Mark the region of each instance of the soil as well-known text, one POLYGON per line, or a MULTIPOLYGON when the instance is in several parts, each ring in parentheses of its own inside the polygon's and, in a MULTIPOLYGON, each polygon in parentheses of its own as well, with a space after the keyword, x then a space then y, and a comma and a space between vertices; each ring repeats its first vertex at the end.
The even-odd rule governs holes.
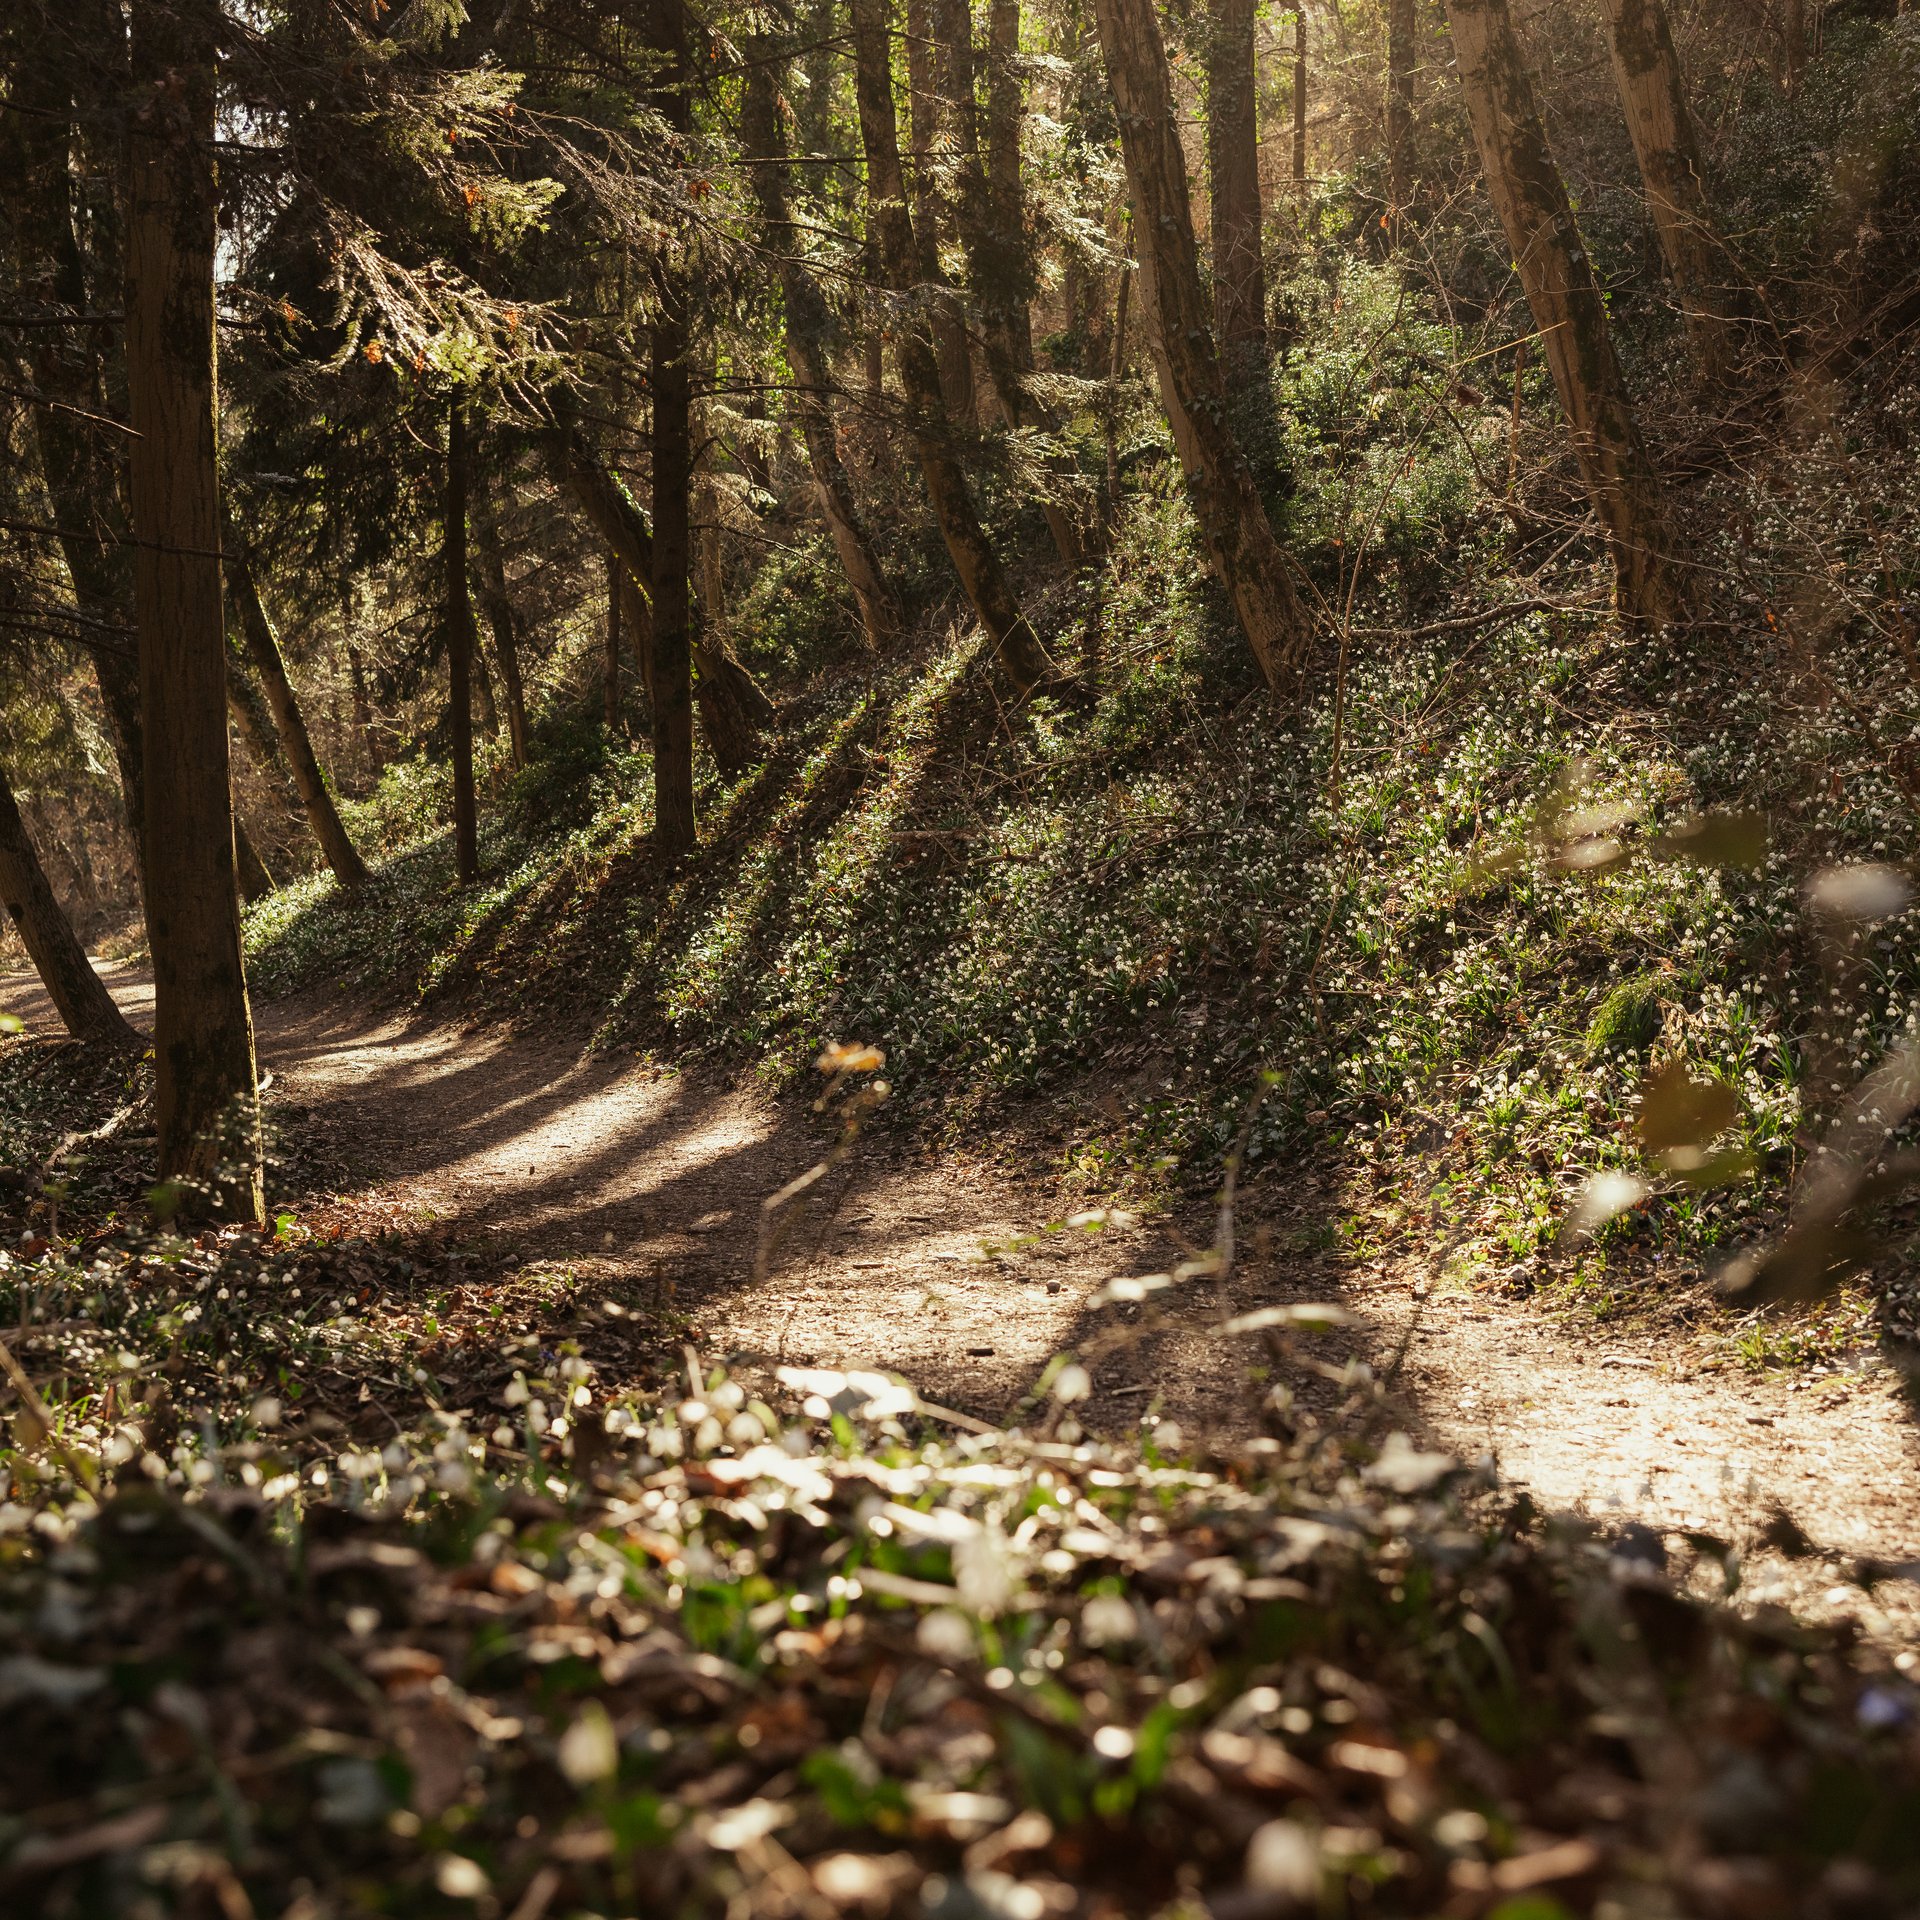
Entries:
MULTIPOLYGON (((1679 1535, 1708 1534, 1739 1549, 1743 1600, 1855 1617, 1868 1632, 1920 1642, 1920 1517, 1920 1438, 1897 1372, 1873 1353, 1844 1368, 1753 1373, 1726 1363, 1719 1339, 1604 1330, 1490 1293, 1426 1294, 1426 1274, 1326 1252, 1330 1202, 1307 1171, 1246 1193, 1235 1212, 1236 1263, 1226 1280, 1194 1279, 1117 1307, 1094 1300, 1111 1279, 1169 1271, 1213 1238, 1212 1218, 1157 1217, 1094 1231, 1062 1224, 1069 1203, 1043 1178, 1010 1173, 1004 1156, 929 1155, 878 1127, 809 1190, 759 1279, 765 1201, 828 1156, 837 1137, 804 1103, 667 1072, 549 1038, 372 1014, 329 997, 302 996, 256 1008, 260 1056, 282 1124, 341 1169, 335 1191, 301 1207, 310 1224, 366 1234, 438 1222, 501 1285, 535 1264, 670 1307, 702 1355, 744 1367, 873 1365, 905 1375, 929 1398, 994 1423, 1012 1420, 1050 1357, 1069 1347, 1092 1359, 1094 1397, 1074 1411, 1087 1426, 1110 1431, 1155 1415, 1191 1434, 1256 1434, 1275 1379, 1296 1393, 1290 1420, 1323 1420, 1352 1389, 1354 1362, 1391 1381, 1390 1413, 1420 1443, 1487 1466, 1545 1507, 1679 1535), (1279 1343, 1217 1330, 1232 1315, 1306 1301, 1338 1303, 1352 1323, 1279 1343), (1904 1569, 1868 1594, 1852 1578, 1869 1561, 1904 1569)), ((43 1034, 60 1030, 35 982, 0 976, 0 1005, 43 1034)), ((132 967, 102 969, 137 1025, 150 1018, 151 989, 132 967)))

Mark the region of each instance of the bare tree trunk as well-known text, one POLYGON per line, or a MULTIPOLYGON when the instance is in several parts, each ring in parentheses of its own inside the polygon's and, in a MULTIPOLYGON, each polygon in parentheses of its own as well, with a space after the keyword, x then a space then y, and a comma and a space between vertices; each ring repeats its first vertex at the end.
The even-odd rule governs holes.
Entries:
POLYGON ((1307 180, 1308 73, 1307 58, 1307 21, 1304 0, 1300 1, 1295 13, 1295 32, 1292 89, 1292 180, 1303 196, 1307 180))
POLYGON ((1232 601, 1257 666, 1271 690, 1294 692, 1311 626, 1259 498, 1247 463, 1228 427, 1228 396, 1214 349, 1200 279, 1183 152, 1173 111, 1169 70, 1152 0, 1097 0, 1096 17, 1116 107, 1133 205, 1142 308, 1162 396, 1211 563, 1232 601))
POLYGON ((1386 110, 1386 137, 1391 211, 1396 218, 1407 208, 1413 192, 1413 139, 1418 23, 1417 0, 1388 0, 1388 64, 1386 110))
POLYGON ((332 791, 317 758, 270 618, 259 591, 251 560, 236 528, 228 525, 227 582, 237 610, 249 657, 262 685, 277 734, 310 828, 340 886, 354 890, 366 884, 368 871, 343 822, 332 791))
POLYGON ((302 808, 284 759, 264 696, 251 678, 245 643, 238 631, 229 628, 227 686, 229 714, 248 755, 279 807, 298 821, 302 808))
POLYGON ((50 887, 4 771, 0 767, 0 899, 60 1017, 75 1040, 132 1043, 137 1037, 95 972, 84 949, 50 887))
POLYGON ((1781 90, 1790 97, 1797 95, 1808 60, 1809 46, 1808 19, 1808 0, 1783 0, 1781 60, 1781 90))
POLYGON ((1240 382, 1264 378, 1267 364, 1264 272, 1255 75, 1255 0, 1211 0, 1207 39, 1207 148, 1213 277, 1213 316, 1217 351, 1231 388, 1240 382))
POLYGON ((650 595, 652 606, 652 720, 656 842, 671 856, 691 850, 696 838, 693 783, 690 590, 691 378, 687 327, 676 287, 653 325, 651 351, 653 514, 650 595))
POLYGON ((1660 483, 1642 442, 1611 340, 1605 306, 1536 106, 1532 83, 1504 0, 1448 0, 1462 87, 1492 200, 1503 225, 1555 383, 1590 497, 1606 532, 1615 566, 1619 606, 1627 619, 1653 627, 1677 618, 1681 600, 1671 565, 1660 483))
POLYGON ((508 587, 498 523, 490 492, 484 487, 474 502, 481 598, 493 633, 495 649, 501 667, 511 759, 515 770, 524 770, 529 761, 528 727, 516 619, 508 587))
POLYGON ((457 883, 467 885, 478 879, 477 822, 473 756, 471 666, 477 633, 468 580, 467 543, 469 476, 465 408, 457 396, 450 405, 443 535, 449 675, 454 830, 457 883))
MULTIPOLYGON (((1026 618, 982 525, 954 449, 943 407, 934 350, 922 313, 903 300, 896 309, 897 351, 916 452, 936 518, 961 584, 1017 688, 1025 694, 1049 675, 1052 666, 1026 618)), ((867 188, 870 217, 886 282, 897 295, 909 295, 926 278, 920 269, 922 241, 916 237, 908 207, 898 148, 885 0, 851 0, 857 103, 868 164, 867 188)))
MULTIPOLYGON (((1024 199, 1019 179, 1020 86, 1012 63, 1018 50, 1019 0, 994 0, 988 127, 991 176, 982 162, 975 104, 976 89, 969 0, 933 0, 937 75, 957 192, 957 221, 968 262, 970 289, 979 314, 988 367, 1004 414, 1014 428, 1050 435, 1057 433, 1059 421, 1032 390, 1033 352, 1029 307, 1035 277, 1025 235, 1024 199)), ((1070 503, 1073 476, 1056 452, 1047 462, 1057 481, 1041 504, 1055 548, 1068 565, 1078 567, 1086 558, 1079 520, 1070 503)))
POLYGON ((741 135, 767 240, 779 260, 788 359, 796 381, 795 404, 819 501, 843 573, 854 596, 869 644, 880 651, 896 637, 899 627, 898 606, 858 510, 852 484, 838 453, 831 407, 831 381, 826 347, 830 321, 827 305, 800 255, 801 237, 791 221, 787 200, 786 143, 776 100, 778 73, 765 42, 756 42, 746 70, 741 135))
MULTIPOLYGON (((650 600, 653 579, 655 541, 646 519, 616 476, 592 459, 578 441, 563 433, 549 437, 547 448, 555 478, 577 500, 600 536, 621 558, 628 578, 639 590, 622 596, 624 624, 634 637, 650 701, 654 695, 651 660, 655 616, 650 600)), ((696 621, 690 637, 693 664, 700 676, 693 692, 714 761, 730 776, 750 764, 758 737, 775 717, 774 704, 717 635, 703 631, 696 621)))
POLYGON ((125 816, 145 897, 145 804, 138 659, 130 633, 132 582, 119 470, 125 442, 100 416, 113 408, 100 328, 77 323, 79 315, 116 302, 120 294, 89 286, 89 257, 111 274, 117 267, 121 236, 112 214, 97 210, 86 251, 82 247, 74 196, 74 95, 51 42, 34 42, 9 71, 9 111, 0 115, 0 197, 13 228, 15 285, 25 312, 65 313, 77 324, 40 328, 31 339, 32 427, 57 538, 80 612, 97 626, 92 658, 121 784, 125 816))
POLYGON ((131 45, 138 92, 129 123, 126 327, 131 439, 129 464, 145 771, 149 941, 155 981, 154 1047, 161 1175, 211 1188, 222 1208, 254 1223, 263 1219, 263 1162, 252 1029, 241 948, 230 797, 216 421, 214 269, 217 201, 213 172, 215 53, 220 17, 216 0, 176 0, 175 6, 134 8, 131 45))
POLYGON ((1723 392, 1737 379, 1743 355, 1747 300, 1708 203, 1697 142, 1664 0, 1604 0, 1615 76, 1661 249, 1681 302, 1683 319, 1698 371, 1706 386, 1723 392))
POLYGON ((253 841, 236 806, 233 816, 234 844, 237 880, 242 901, 249 905, 265 898, 274 891, 275 883, 253 841))
POLYGON ((1109 518, 1117 511, 1120 493, 1120 483, 1117 442, 1120 387, 1125 370, 1129 297, 1133 275, 1132 265, 1123 263, 1119 271, 1113 326, 1111 353, 1108 367, 1105 417, 1103 421, 1109 518))
POLYGON ((351 680, 353 723, 364 761, 364 776, 369 786, 376 784, 386 762, 378 734, 364 657, 357 643, 350 639, 345 644, 351 680))
POLYGON ((609 738, 619 732, 621 717, 621 678, 620 673, 621 623, 620 568, 617 556, 610 547, 605 555, 606 599, 604 618, 603 696, 603 723, 609 738))
POLYGON ((481 727, 490 739, 497 739, 500 732, 500 716, 491 674, 484 645, 480 638, 476 623, 471 660, 474 691, 481 727))
POLYGON ((963 311, 938 263, 938 243, 941 230, 941 195, 936 189, 933 159, 943 116, 933 76, 932 0, 907 0, 906 63, 908 78, 911 216, 924 242, 922 269, 932 306, 932 332, 943 402, 949 419, 969 432, 978 430, 978 402, 963 311))

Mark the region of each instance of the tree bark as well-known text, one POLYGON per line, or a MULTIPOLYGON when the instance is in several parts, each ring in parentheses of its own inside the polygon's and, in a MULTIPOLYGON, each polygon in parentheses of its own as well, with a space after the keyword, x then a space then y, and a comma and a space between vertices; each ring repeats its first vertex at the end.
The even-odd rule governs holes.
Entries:
MULTIPOLYGON (((96 417, 115 410, 101 327, 75 324, 37 329, 28 361, 36 394, 29 411, 44 482, 77 606, 102 629, 91 651, 144 899, 145 805, 137 648, 115 634, 131 624, 133 591, 121 482, 122 437, 96 417)), ((0 197, 13 226, 15 285, 24 312, 75 316, 115 303, 119 295, 91 286, 74 204, 75 93, 51 45, 35 44, 9 73, 9 112, 0 115, 0 197)), ((113 214, 101 212, 92 224, 91 256, 119 269, 120 234, 113 214)))
MULTIPOLYGON (((653 697, 652 669, 654 537, 645 516, 615 475, 597 463, 572 435, 559 431, 548 438, 547 449, 555 480, 576 499, 602 540, 619 554, 634 592, 622 596, 624 624, 633 635, 650 701, 653 697)), ((751 764, 758 738, 775 716, 774 704, 720 638, 694 620, 690 637, 692 659, 699 676, 693 693, 714 762, 730 777, 751 764)))
POLYGON ((1133 276, 1133 266, 1123 263, 1119 270, 1113 321, 1111 352, 1106 372, 1106 399, 1103 428, 1107 489, 1106 509, 1110 519, 1118 510, 1120 491, 1118 436, 1120 388, 1125 371, 1129 297, 1133 276))
POLYGON ((483 488, 474 503, 481 599, 487 613, 502 674, 511 761, 517 772, 529 763, 528 724, 519 650, 517 621, 508 587, 498 523, 490 492, 483 488))
POLYGON ((610 739, 619 729, 621 717, 621 682, 620 671, 621 623, 620 562, 610 547, 605 554, 605 576, 606 598, 604 613, 603 694, 603 724, 610 739))
POLYGON ((1230 386, 1264 377, 1267 365, 1264 274, 1255 74, 1255 0, 1211 0, 1207 39, 1207 148, 1213 277, 1213 312, 1216 347, 1230 386))
POLYGON ((795 381, 795 405, 819 502, 844 576, 853 594, 869 644, 879 651, 888 646, 900 631, 897 603, 857 507, 851 480, 839 456, 831 407, 831 383, 827 350, 830 316, 826 303, 800 255, 801 237, 791 219, 787 198, 786 143, 777 101, 778 72, 765 42, 753 42, 746 72, 741 133, 767 243, 779 260, 788 362, 795 381))
POLYGON ((364 760, 364 774, 368 786, 376 785, 386 762, 378 733, 364 657, 357 643, 349 639, 345 648, 351 680, 353 723, 364 760))
POLYGON ((236 807, 233 815, 234 845, 237 880, 242 901, 250 905, 268 896, 276 887, 272 877, 250 836, 236 807))
MULTIPOLYGON (((1025 216, 1018 169, 1020 88, 1012 63, 1018 48, 1019 0, 995 0, 996 68, 989 95, 990 176, 980 149, 969 0, 933 0, 936 82, 940 90, 946 147, 943 161, 954 182, 955 218, 967 259, 970 290, 979 315, 987 365, 1004 414, 1014 428, 1052 436, 1059 423, 1030 387, 1033 355, 1029 306, 1035 280, 1024 231, 1025 216)), ((1057 484, 1040 503, 1057 550, 1067 565, 1078 567, 1086 557, 1078 519, 1067 499, 1072 477, 1057 452, 1047 460, 1057 484)))
MULTIPOLYGON (((1017 689, 1024 695, 1051 674, 1051 664, 1027 620, 982 525, 953 446, 924 308, 902 297, 893 306, 897 352, 913 441, 934 513, 961 585, 1017 689)), ((851 0, 857 104, 868 165, 869 218, 886 282, 896 296, 910 296, 925 278, 918 269, 921 246, 909 212, 898 146, 885 0, 851 0)))
POLYGON ((690 851, 696 840, 692 749, 690 536, 691 440, 691 376, 688 333, 680 288, 674 287, 651 331, 653 530, 649 587, 652 606, 651 678, 656 842, 670 856, 690 851))
POLYGON ((230 628, 228 638, 227 687, 229 714, 253 764, 282 810, 297 819, 302 809, 279 746, 273 721, 262 693, 250 677, 246 644, 238 632, 230 628))
POLYGON ((1615 77, 1662 253, 1680 299, 1688 340, 1704 386, 1724 393, 1738 377, 1743 355, 1747 301, 1708 202, 1697 141, 1664 0, 1604 0, 1615 77))
POLYGON ((221 16, 214 0, 134 8, 131 43, 137 91, 129 124, 125 309, 131 428, 129 471, 145 767, 148 927, 155 982, 154 1046, 161 1175, 202 1187, 221 1209, 258 1223, 263 1217, 263 1161, 252 1028, 242 956, 234 864, 221 581, 214 280, 217 199, 213 171, 215 51, 221 16))
POLYGON ((1133 204, 1142 313, 1165 407, 1210 561, 1230 597, 1260 674, 1275 693, 1295 693, 1311 626, 1257 493, 1248 465, 1228 426, 1228 399, 1202 294, 1184 157, 1172 106, 1170 74, 1152 0, 1097 0, 1096 17, 1119 122, 1124 160, 1133 204))
POLYGON ((137 1037, 92 967, 84 949, 50 887, 4 771, 0 767, 0 899, 62 1021, 75 1040, 132 1043, 137 1037))
POLYGON ((1396 218, 1408 207, 1413 191, 1413 140, 1418 23, 1417 0, 1388 0, 1388 62, 1386 112, 1386 138, 1391 212, 1396 218))
POLYGON ((1291 173, 1295 187, 1303 196, 1308 177, 1307 160, 1308 87, 1307 42, 1308 27, 1304 1, 1295 10, 1295 31, 1292 85, 1292 138, 1291 173))
POLYGON ((319 763, 269 615, 260 594, 251 558, 235 526, 228 524, 227 579, 250 660, 264 692, 278 738, 310 828, 332 872, 342 887, 355 890, 366 884, 369 872, 342 820, 332 790, 319 763))
POLYGON ((481 640, 476 622, 471 657, 474 693, 480 724, 489 739, 497 739, 500 732, 500 716, 491 674, 484 645, 481 640))
POLYGON ((450 715, 456 872, 458 884, 470 884, 478 879, 477 820, 473 757, 471 666, 477 635, 469 586, 467 552, 469 474, 465 409, 458 397, 450 405, 444 512, 443 553, 450 683, 450 715))
POLYGON ((1569 428, 1586 487, 1606 534, 1615 567, 1618 604, 1629 621, 1656 628, 1677 618, 1682 606, 1671 564, 1660 482, 1643 444, 1613 348, 1605 305, 1541 121, 1529 74, 1504 0, 1449 0, 1448 9, 1464 95, 1490 194, 1512 251, 1569 428))
POLYGON ((938 262, 944 208, 933 161, 945 116, 934 78, 932 0, 907 0, 906 63, 908 78, 911 216, 923 243, 920 271, 932 317, 931 324, 943 403, 949 419, 971 433, 978 428, 978 401, 963 310, 938 262))

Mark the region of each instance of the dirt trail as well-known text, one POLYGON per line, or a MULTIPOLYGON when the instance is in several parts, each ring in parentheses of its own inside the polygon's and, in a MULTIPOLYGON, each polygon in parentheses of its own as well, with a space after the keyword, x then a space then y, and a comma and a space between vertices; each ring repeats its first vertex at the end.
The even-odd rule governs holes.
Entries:
MULTIPOLYGON (((562 1264, 611 1286, 668 1291, 708 1351, 799 1363, 880 1365, 904 1373, 931 1396, 993 1418, 1006 1415, 1052 1354, 1140 1311, 1090 1306, 1109 1278, 1168 1268, 1185 1247, 1175 1226, 1157 1221, 1096 1235, 1040 1232, 1063 1208, 1048 1186, 974 1160, 926 1157, 871 1142, 821 1186, 822 1200, 768 1284, 751 1279, 763 1199, 816 1161, 825 1142, 808 1120, 751 1095, 525 1037, 371 1016, 332 999, 303 997, 258 1009, 260 1054, 285 1099, 355 1172, 326 1211, 364 1231, 444 1220, 496 1275, 524 1258, 562 1264)), ((1361 1333, 1326 1337, 1329 1362, 1355 1354, 1383 1370, 1405 1349, 1397 1384, 1409 1424, 1464 1458, 1490 1457, 1544 1506, 1714 1533, 1749 1548, 1748 1596, 1862 1615, 1869 1626, 1920 1638, 1920 1591, 1900 1581, 1880 1588, 1877 1606, 1843 1583, 1857 1560, 1920 1561, 1920 1433, 1882 1362, 1841 1373, 1747 1376, 1699 1348, 1550 1321, 1522 1304, 1457 1294, 1417 1303, 1407 1278, 1284 1251, 1323 1212, 1310 1185, 1250 1196, 1240 1218, 1243 1259, 1229 1283, 1177 1291, 1156 1327, 1100 1364, 1090 1423, 1120 1426, 1152 1408, 1191 1427, 1248 1429, 1254 1406, 1245 1368, 1263 1356, 1209 1331, 1222 1317, 1265 1304, 1337 1298, 1361 1319, 1361 1333), (1818 1550, 1791 1560, 1757 1545, 1775 1505, 1786 1508, 1818 1550)), ((39 1032, 59 1031, 35 984, 0 977, 0 1003, 39 1032)), ((106 969, 116 995, 138 1023, 150 1015, 151 990, 129 969, 106 969)), ((1303 1375, 1302 1406, 1326 1406, 1335 1389, 1303 1375)))

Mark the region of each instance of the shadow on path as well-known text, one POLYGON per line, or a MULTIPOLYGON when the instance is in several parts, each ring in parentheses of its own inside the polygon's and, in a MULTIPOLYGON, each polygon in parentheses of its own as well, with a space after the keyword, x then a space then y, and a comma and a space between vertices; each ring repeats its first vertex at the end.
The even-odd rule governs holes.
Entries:
MULTIPOLYGON (((1086 1422, 1112 1430, 1156 1411, 1196 1433, 1247 1434, 1265 1423, 1325 1421, 1346 1390, 1331 1377, 1352 1360, 1395 1376, 1393 1410, 1408 1430, 1467 1459, 1489 1456, 1544 1504, 1756 1544, 1775 1504, 1786 1507, 1822 1550, 1797 1562, 1754 1559, 1748 1590, 1819 1612, 1857 1557, 1920 1560, 1920 1450, 1891 1374, 1811 1383, 1717 1367, 1712 1349, 1639 1342, 1478 1294, 1421 1298, 1424 1274, 1355 1262, 1331 1250, 1337 1197, 1303 1169, 1248 1192, 1239 1211, 1240 1261, 1226 1282, 1194 1281, 1141 1307, 1097 1302, 1109 1279, 1166 1270, 1212 1234, 1211 1217, 1152 1221, 1099 1233, 1043 1231, 1064 1208, 1045 1181, 1017 1179, 982 1156, 907 1154, 878 1134, 821 1184, 768 1281, 753 1280, 762 1201, 818 1160, 831 1142, 801 1101, 778 1106, 743 1089, 655 1071, 566 1042, 372 1015, 311 995, 258 1008, 259 1047, 287 1127, 310 1128, 351 1170, 341 1192, 304 1208, 357 1233, 434 1223, 478 1260, 479 1285, 498 1285, 527 1260, 672 1306, 696 1325, 703 1352, 803 1364, 879 1366, 904 1373, 931 1398, 998 1422, 1012 1416, 1054 1353, 1100 1350, 1086 1422), (1276 1357, 1255 1337, 1221 1334, 1220 1323, 1257 1307, 1334 1300, 1356 1319, 1276 1357), (1295 1397, 1280 1415, 1267 1402, 1275 1384, 1295 1397)), ((58 1031, 37 986, 0 976, 0 1003, 39 1032, 58 1031)), ((134 968, 102 969, 133 1019, 150 1018, 151 990, 134 968)))

